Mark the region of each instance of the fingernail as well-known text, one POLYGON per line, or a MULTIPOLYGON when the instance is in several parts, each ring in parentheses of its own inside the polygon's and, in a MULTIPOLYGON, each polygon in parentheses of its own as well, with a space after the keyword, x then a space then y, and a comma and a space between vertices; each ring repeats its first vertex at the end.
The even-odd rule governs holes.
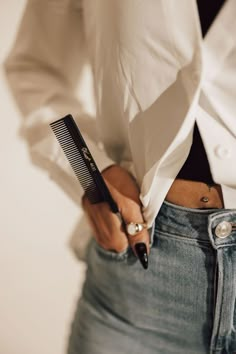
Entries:
POLYGON ((147 248, 145 243, 136 243, 135 246, 135 250, 138 257, 144 269, 147 269, 148 267, 148 259, 147 248))

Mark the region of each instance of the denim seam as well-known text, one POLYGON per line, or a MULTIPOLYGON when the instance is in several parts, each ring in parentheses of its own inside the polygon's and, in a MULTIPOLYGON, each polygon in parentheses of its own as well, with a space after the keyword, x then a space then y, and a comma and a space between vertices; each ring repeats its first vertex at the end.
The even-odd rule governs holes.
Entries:
MULTIPOLYGON (((164 204, 168 207, 172 207, 171 208, 180 210, 185 211, 188 213, 190 213, 202 215, 207 215, 207 214, 211 215, 213 213, 217 213, 221 211, 222 209, 217 208, 213 209, 201 209, 185 207, 180 205, 169 203, 171 202, 165 201, 162 203, 164 204)), ((224 211, 228 209, 223 209, 224 211)))
POLYGON ((217 351, 221 350, 219 351, 221 351, 225 348, 221 347, 210 347, 210 350, 214 352, 217 351))
POLYGON ((217 243, 216 246, 218 248, 220 248, 230 246, 236 246, 236 243, 234 242, 228 242, 226 243, 222 243, 218 245, 217 243))
POLYGON ((169 238, 176 239, 178 239, 187 243, 191 243, 194 244, 199 245, 199 243, 203 245, 202 246, 208 249, 212 247, 206 247, 206 245, 212 246, 211 245, 210 241, 198 239, 193 239, 187 236, 184 237, 176 234, 172 234, 158 230, 157 231, 157 236, 156 234, 157 240, 159 235, 161 236, 165 236, 169 238))
POLYGON ((228 220, 229 216, 230 218, 235 217, 236 217, 235 213, 234 212, 233 214, 231 209, 231 213, 227 212, 222 213, 215 215, 211 216, 213 215, 210 215, 210 220, 212 229, 213 228, 217 227, 212 225, 220 219, 221 220, 226 216, 228 220))

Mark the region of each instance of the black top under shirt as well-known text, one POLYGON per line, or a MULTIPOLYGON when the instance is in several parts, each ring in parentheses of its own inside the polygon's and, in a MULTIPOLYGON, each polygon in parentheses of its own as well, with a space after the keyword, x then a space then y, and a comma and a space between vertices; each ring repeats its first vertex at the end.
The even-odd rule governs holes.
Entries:
MULTIPOLYGON (((187 159, 178 174, 176 178, 182 178, 180 179, 199 181, 209 184, 214 184, 211 173, 210 168, 207 157, 201 137, 196 123, 195 123, 193 135, 193 140, 190 152, 187 159)), ((198 9, 202 32, 202 36, 204 37, 219 11, 225 1, 226 0, 197 0, 198 9)))

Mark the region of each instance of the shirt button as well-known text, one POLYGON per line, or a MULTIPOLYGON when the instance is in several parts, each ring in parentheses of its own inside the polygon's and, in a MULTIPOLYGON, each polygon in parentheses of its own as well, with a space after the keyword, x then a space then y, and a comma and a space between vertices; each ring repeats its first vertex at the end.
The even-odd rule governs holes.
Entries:
POLYGON ((221 159, 226 159, 230 157, 231 156, 230 151, 227 147, 225 147, 222 145, 218 145, 217 147, 216 145, 215 152, 216 156, 221 159))
POLYGON ((229 236, 231 234, 232 230, 232 226, 230 222, 226 221, 223 221, 219 223, 216 228, 215 231, 216 236, 220 238, 225 238, 229 236))

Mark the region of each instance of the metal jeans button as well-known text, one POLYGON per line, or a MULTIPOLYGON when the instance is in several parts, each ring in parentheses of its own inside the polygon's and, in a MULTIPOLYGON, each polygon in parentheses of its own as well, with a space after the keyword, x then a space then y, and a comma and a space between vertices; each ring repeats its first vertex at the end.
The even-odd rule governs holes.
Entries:
POLYGON ((220 238, 225 238, 229 236, 231 234, 232 230, 232 224, 230 222, 226 221, 223 221, 219 223, 216 228, 215 231, 216 236, 220 238))

